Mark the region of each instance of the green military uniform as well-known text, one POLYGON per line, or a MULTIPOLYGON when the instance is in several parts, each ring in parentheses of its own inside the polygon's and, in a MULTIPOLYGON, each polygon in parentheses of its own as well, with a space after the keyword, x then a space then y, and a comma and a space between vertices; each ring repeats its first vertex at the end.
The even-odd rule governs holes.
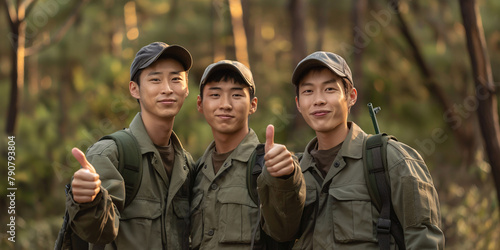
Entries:
MULTIPOLYGON (((259 209, 248 194, 246 183, 246 176, 247 164, 253 151, 259 143, 258 136, 251 130, 247 135, 228 157, 218 172, 214 173, 212 161, 212 155, 215 149, 215 142, 211 143, 197 165, 198 172, 193 189, 194 197, 192 204, 192 214, 191 218, 192 226, 191 235, 193 249, 249 249, 252 237, 252 230, 257 226, 259 209)), ((260 233, 258 229, 255 237, 256 243, 260 244, 260 233)))
MULTIPOLYGON (((192 249, 250 249, 253 233, 255 232, 254 242, 257 249, 263 248, 259 224, 259 207, 252 201, 247 189, 247 167, 251 154, 259 143, 258 137, 252 129, 227 158, 219 171, 215 175, 212 160, 212 155, 215 149, 215 142, 211 143, 204 154, 200 159, 197 167, 198 171, 193 191, 192 212, 191 220, 192 224, 192 249)), ((283 185, 283 190, 276 190, 276 193, 287 194, 280 201, 272 204, 280 204, 280 208, 285 205, 294 204, 298 206, 301 200, 292 195, 301 189, 304 195, 305 189, 300 171, 296 171, 293 177, 286 180, 274 180, 281 184, 276 184, 268 173, 266 178, 259 181, 259 187, 272 186, 283 185), (293 183, 292 191, 286 192, 289 185, 282 184, 286 183, 293 183), (286 203, 287 198, 300 201, 294 203, 286 203)), ((268 193, 265 200, 275 195, 268 193)), ((276 222, 271 222, 271 228, 275 228, 276 222)), ((266 191, 274 191, 267 187, 266 191)), ((278 233, 278 237, 285 237, 278 233)))
MULTIPOLYGON (((313 139, 307 146, 300 164, 306 181, 307 188, 306 201, 299 239, 293 249, 380 249, 376 238, 376 224, 380 214, 371 202, 364 175, 363 164, 363 143, 367 136, 356 124, 349 122, 349 132, 328 173, 323 178, 310 152, 317 145, 317 138, 313 139), (317 178, 323 181, 318 183, 317 178)), ((440 226, 441 222, 438 196, 426 165, 418 153, 407 145, 391 140, 388 145, 387 152, 388 169, 392 192, 391 196, 394 209, 402 225, 407 249, 444 249, 444 236, 440 226)))
POLYGON ((137 138, 142 155, 142 161, 143 173, 141 185, 135 198, 128 207, 124 209, 125 195, 125 188, 123 179, 117 169, 118 165, 117 159, 118 155, 116 143, 111 140, 101 140, 88 149, 86 156, 88 160, 95 168, 101 179, 101 190, 93 202, 81 204, 77 203, 73 200, 72 195, 68 195, 67 206, 72 223, 71 227, 81 238, 92 243, 105 244, 105 249, 189 249, 189 210, 191 170, 194 163, 189 153, 185 151, 177 137, 173 131, 170 139, 175 153, 175 160, 171 176, 169 179, 158 152, 147 133, 139 112, 131 123, 129 130, 137 138))

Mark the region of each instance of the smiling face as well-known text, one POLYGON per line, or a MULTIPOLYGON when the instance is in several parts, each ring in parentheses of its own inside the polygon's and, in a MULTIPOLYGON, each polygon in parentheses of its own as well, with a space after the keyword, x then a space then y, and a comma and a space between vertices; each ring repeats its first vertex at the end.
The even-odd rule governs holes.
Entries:
POLYGON ((130 81, 130 91, 132 96, 139 100, 143 119, 173 119, 177 115, 189 93, 186 72, 181 63, 176 60, 169 58, 159 59, 140 73, 140 84, 130 81))
POLYGON ((236 82, 230 78, 225 78, 219 81, 212 81, 208 82, 203 86, 202 97, 198 95, 197 103, 198 111, 203 114, 208 124, 211 126, 214 138, 221 134, 233 136, 237 137, 244 136, 248 133, 248 116, 256 111, 257 107, 257 98, 251 98, 248 85, 236 82))
POLYGON ((309 126, 315 130, 317 135, 333 135, 337 136, 346 135, 348 131, 347 120, 349 109, 355 102, 357 93, 354 88, 350 89, 347 94, 342 79, 327 68, 322 68, 309 71, 301 80, 298 87, 298 95, 296 98, 296 103, 298 110, 302 115, 309 126))

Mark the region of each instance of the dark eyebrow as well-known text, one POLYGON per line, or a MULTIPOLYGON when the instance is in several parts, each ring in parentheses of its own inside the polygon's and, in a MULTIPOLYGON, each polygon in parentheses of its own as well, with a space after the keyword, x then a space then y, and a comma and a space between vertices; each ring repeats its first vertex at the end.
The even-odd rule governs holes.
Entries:
MULTIPOLYGON (((149 72, 147 75, 149 76, 154 75, 158 75, 162 74, 162 72, 156 71, 151 71, 153 72, 149 72)), ((173 75, 179 75, 182 74, 180 73, 185 71, 183 71, 173 71, 168 74, 173 75)))
POLYGON ((332 78, 332 79, 326 81, 321 84, 325 84, 336 83, 337 81, 337 79, 332 78))
MULTIPOLYGON (((325 85, 326 84, 336 83, 337 81, 337 79, 333 78, 332 79, 322 82, 321 84, 325 85)), ((309 82, 308 82, 304 82, 299 85, 300 86, 310 86, 314 84, 309 82)))
POLYGON ((157 71, 154 71, 150 72, 147 74, 147 76, 158 75, 163 73, 157 71))
POLYGON ((221 90, 221 88, 219 87, 209 87, 208 90, 221 90))
POLYGON ((302 83, 300 83, 299 87, 302 86, 312 86, 313 84, 312 83, 304 82, 302 83))

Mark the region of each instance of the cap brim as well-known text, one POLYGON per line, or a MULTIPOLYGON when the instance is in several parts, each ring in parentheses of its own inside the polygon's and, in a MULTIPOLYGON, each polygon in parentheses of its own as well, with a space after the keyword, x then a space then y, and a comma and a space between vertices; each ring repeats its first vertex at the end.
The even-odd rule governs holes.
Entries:
POLYGON ((239 68, 234 65, 226 63, 221 63, 223 64, 217 64, 210 68, 209 71, 204 74, 200 82, 200 86, 207 83, 206 82, 207 78, 214 72, 218 70, 230 70, 236 72, 245 80, 245 84, 246 84, 251 87, 252 87, 252 84, 251 84, 249 79, 246 78, 244 74, 243 75, 239 68))
POLYGON ((343 78, 347 78, 347 75, 335 68, 318 59, 310 59, 300 62, 299 64, 294 71, 292 75, 292 82, 294 85, 298 85, 299 83, 298 81, 302 78, 304 73, 310 69, 316 67, 325 67, 329 69, 335 73, 337 75, 343 78))
POLYGON ((153 63, 159 58, 165 55, 171 56, 172 57, 180 61, 183 65, 186 71, 190 69, 192 66, 192 59, 191 55, 184 47, 177 45, 171 45, 167 47, 166 47, 159 53, 154 57, 149 60, 138 69, 143 69, 148 67, 153 63))

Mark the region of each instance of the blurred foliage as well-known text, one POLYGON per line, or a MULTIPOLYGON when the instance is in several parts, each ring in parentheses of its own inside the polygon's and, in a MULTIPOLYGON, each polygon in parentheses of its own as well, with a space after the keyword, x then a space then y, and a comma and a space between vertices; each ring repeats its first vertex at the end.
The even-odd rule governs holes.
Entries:
MULTIPOLYGON (((16 139, 16 244, 6 241, 6 230, 0 231, 0 248, 31 249, 48 249, 52 247, 61 223, 64 210, 64 186, 78 167, 70 152, 71 147, 87 148, 102 136, 127 126, 139 109, 137 102, 128 94, 129 67, 137 50, 153 41, 181 44, 191 51, 195 63, 189 74, 190 94, 176 120, 174 129, 187 149, 195 159, 201 156, 212 139, 210 128, 196 109, 199 80, 205 67, 214 61, 215 51, 222 52, 227 59, 235 59, 230 14, 226 0, 199 0, 179 1, 144 0, 130 1, 105 0, 89 2, 74 25, 60 42, 26 59, 26 79, 22 92, 16 139)), ((448 249, 498 249, 500 240, 499 205, 481 141, 474 108, 467 107, 466 97, 473 95, 473 84, 458 1, 428 1, 401 1, 401 9, 422 50, 423 56, 455 107, 463 110, 460 119, 462 126, 471 126, 478 139, 470 149, 475 158, 472 164, 465 163, 452 129, 445 122, 445 111, 423 85, 424 80, 416 66, 408 46, 397 29, 398 21, 393 14, 381 19, 389 9, 385 1, 369 1, 364 17, 366 26, 358 27, 363 33, 363 80, 355 83, 364 95, 353 109, 352 119, 369 133, 374 133, 366 106, 369 101, 383 108, 378 117, 381 128, 419 151, 427 162, 440 196, 443 226, 448 249)), ((250 63, 257 86, 258 112, 250 117, 250 125, 264 141, 266 124, 273 123, 276 128, 276 141, 287 145, 291 150, 300 151, 315 134, 308 128, 300 128, 292 133, 288 130, 295 118, 294 88, 290 83, 292 63, 288 1, 244 0, 247 17, 250 63)), ((350 1, 342 1, 333 5, 320 0, 306 1, 306 32, 309 53, 319 49, 340 53, 351 64, 356 49, 353 44, 350 1), (320 35, 316 26, 319 12, 328 7, 323 47, 315 48, 320 35)), ((73 8, 73 1, 40 0, 35 5, 28 23, 27 47, 35 44, 62 25, 73 8)), ((500 1, 478 0, 494 79, 500 78, 500 41, 500 1)), ((0 34, 7 38, 0 44, 1 144, 7 145, 4 122, 9 96, 12 47, 9 38, 10 32, 3 5, 0 14, 0 34)), ((0 225, 8 224, 6 180, 0 182, 0 225)), ((0 176, 6 176, 7 170, 4 166, 0 171, 0 176)), ((2 145, 2 162, 7 162, 2 145)))

